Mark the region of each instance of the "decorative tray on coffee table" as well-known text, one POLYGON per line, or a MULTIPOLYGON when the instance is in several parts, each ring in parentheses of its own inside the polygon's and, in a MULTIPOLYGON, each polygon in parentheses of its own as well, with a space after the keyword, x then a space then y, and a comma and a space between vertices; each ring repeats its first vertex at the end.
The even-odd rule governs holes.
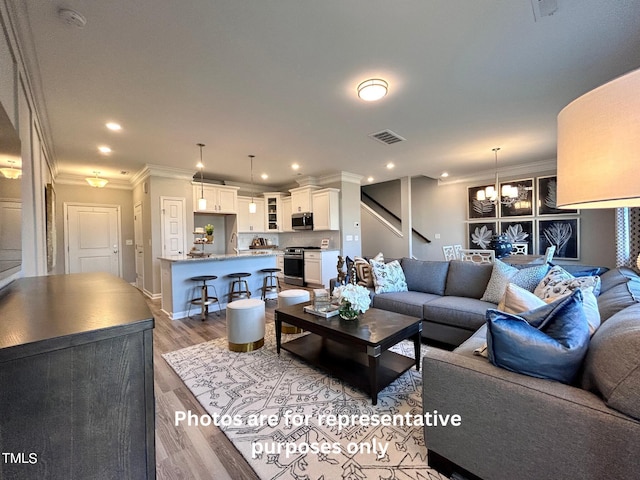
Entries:
POLYGON ((324 311, 319 311, 314 309, 312 305, 303 307, 304 311, 311 314, 321 317, 325 318, 329 318, 338 315, 339 311, 339 305, 331 305, 324 311))

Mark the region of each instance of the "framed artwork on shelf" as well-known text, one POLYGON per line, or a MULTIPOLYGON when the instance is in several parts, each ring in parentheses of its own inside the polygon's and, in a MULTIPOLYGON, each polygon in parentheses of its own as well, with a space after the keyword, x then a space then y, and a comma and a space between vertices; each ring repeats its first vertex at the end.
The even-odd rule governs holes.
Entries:
POLYGON ((468 224, 468 248, 471 249, 482 249, 480 250, 488 249, 493 235, 496 234, 497 222, 475 222, 468 224))
POLYGON ((517 197, 511 198, 501 197, 500 212, 500 217, 510 217, 533 216, 535 196, 534 195, 534 182, 533 178, 528 178, 500 183, 500 189, 502 193, 503 186, 508 185, 517 188, 518 193, 517 197))
POLYGON ((557 176, 537 177, 537 184, 537 213, 539 216, 552 215, 568 215, 577 214, 579 210, 571 209, 560 209, 556 208, 557 184, 557 176))
POLYGON ((533 255, 535 251, 534 246, 535 235, 534 232, 534 220, 515 220, 511 221, 500 221, 500 233, 505 234, 511 243, 526 243, 528 246, 528 252, 533 255))
POLYGON ((548 247, 552 245, 556 245, 556 251, 553 258, 566 259, 579 259, 579 218, 557 218, 553 219, 538 219, 538 254, 543 255, 548 247))
POLYGON ((497 218, 497 208, 495 203, 488 200, 477 200, 477 192, 485 189, 485 188, 494 185, 483 185, 485 186, 468 187, 468 220, 488 218, 497 218))

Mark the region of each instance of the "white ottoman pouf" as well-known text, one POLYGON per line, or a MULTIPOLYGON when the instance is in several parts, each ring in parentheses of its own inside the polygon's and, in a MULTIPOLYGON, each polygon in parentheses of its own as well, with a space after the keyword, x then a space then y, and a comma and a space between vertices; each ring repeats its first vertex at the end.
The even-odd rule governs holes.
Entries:
MULTIPOLYGON (((287 289, 289 290, 284 290, 278 293, 278 308, 284 307, 309 301, 310 299, 310 295, 309 291, 300 289, 287 289)), ((283 322, 282 325, 282 333, 289 334, 302 333, 302 329, 283 322)))
POLYGON ((229 350, 237 352, 247 352, 259 349, 264 345, 265 325, 265 302, 259 299, 242 299, 227 304, 226 310, 227 330, 228 344, 229 350))

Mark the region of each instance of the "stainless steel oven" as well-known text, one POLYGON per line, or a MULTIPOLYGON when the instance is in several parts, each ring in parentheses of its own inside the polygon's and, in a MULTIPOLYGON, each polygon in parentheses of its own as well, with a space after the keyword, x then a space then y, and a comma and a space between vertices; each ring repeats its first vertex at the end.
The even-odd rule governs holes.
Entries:
POLYGON ((293 285, 304 286, 304 247, 290 247, 285 248, 284 257, 284 282, 293 285))

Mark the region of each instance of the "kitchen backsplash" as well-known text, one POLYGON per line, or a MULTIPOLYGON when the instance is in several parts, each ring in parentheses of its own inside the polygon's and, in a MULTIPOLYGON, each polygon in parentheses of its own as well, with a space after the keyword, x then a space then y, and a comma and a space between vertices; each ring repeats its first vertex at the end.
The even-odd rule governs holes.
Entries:
POLYGON ((300 231, 302 232, 282 233, 277 234, 263 233, 259 234, 243 233, 238 234, 238 248, 242 250, 248 249, 255 237, 260 237, 265 239, 281 249, 292 246, 320 246, 322 239, 329 238, 329 249, 340 249, 340 234, 336 231, 300 231))

